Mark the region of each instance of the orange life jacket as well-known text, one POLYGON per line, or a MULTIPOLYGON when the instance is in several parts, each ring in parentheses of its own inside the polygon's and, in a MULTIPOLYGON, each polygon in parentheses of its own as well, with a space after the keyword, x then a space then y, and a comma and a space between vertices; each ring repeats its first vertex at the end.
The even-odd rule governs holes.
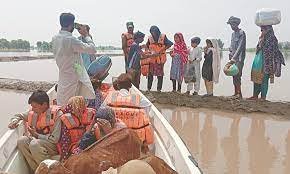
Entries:
POLYGON ((94 118, 96 114, 96 110, 92 108, 86 108, 86 110, 85 110, 83 115, 81 119, 81 124, 87 127, 87 126, 91 124, 94 119, 94 118))
POLYGON ((152 144, 154 141, 153 133, 153 129, 150 123, 149 116, 148 116, 143 108, 140 108, 140 95, 138 94, 131 94, 128 96, 121 96, 118 91, 114 91, 109 97, 107 101, 108 106, 109 106, 113 109, 116 118, 121 120, 125 123, 127 127, 133 129, 138 135, 141 141, 147 144, 152 144))
POLYGON ((111 84, 106 83, 102 83, 100 88, 103 99, 105 99, 109 93, 109 92, 113 90, 113 88, 111 84))
POLYGON ((165 64, 166 60, 166 53, 164 49, 165 47, 165 43, 164 43, 166 34, 161 34, 159 38, 157 44, 154 40, 152 36, 149 36, 149 50, 152 52, 161 52, 159 51, 164 50, 160 56, 150 58, 153 60, 151 63, 153 63, 153 61, 155 61, 154 63, 161 64, 165 64))
POLYGON ((124 35, 122 36, 125 36, 127 45, 127 50, 129 53, 130 48, 134 41, 133 34, 127 32, 122 34, 124 35))
POLYGON ((52 105, 47 111, 39 115, 33 111, 29 111, 28 115, 27 126, 32 127, 30 128, 35 128, 37 133, 42 134, 47 134, 51 133, 52 130, 56 119, 63 114, 60 110, 61 107, 60 106, 52 105))
MULTIPOLYGON (((149 58, 141 59, 141 74, 144 76, 148 76, 149 72, 149 67, 150 63, 155 63, 155 58, 151 58, 151 57, 149 58)), ((146 55, 148 52, 145 52, 146 55)))
MULTIPOLYGON (((63 123, 66 127, 68 129, 71 141, 70 148, 69 146, 70 151, 71 151, 76 148, 76 146, 80 140, 87 129, 88 128, 89 128, 94 118, 96 113, 95 109, 89 108, 87 108, 82 116, 82 118, 79 118, 70 113, 63 114, 60 118, 63 123)), ((58 144, 58 147, 60 147, 60 144, 58 144)))
POLYGON ((117 91, 112 91, 109 95, 108 101, 108 105, 110 106, 117 107, 126 107, 139 108, 140 106, 140 99, 141 99, 139 94, 131 94, 127 96, 123 96, 117 91))

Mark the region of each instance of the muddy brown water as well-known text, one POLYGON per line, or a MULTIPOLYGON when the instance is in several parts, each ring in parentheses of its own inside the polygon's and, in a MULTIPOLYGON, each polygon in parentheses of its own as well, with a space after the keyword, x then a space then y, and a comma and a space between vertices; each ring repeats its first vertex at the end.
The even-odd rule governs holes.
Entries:
POLYGON ((248 114, 238 114, 205 109, 193 109, 169 106, 167 105, 157 105, 160 111, 177 132, 183 140, 205 174, 290 174, 290 122, 283 120, 273 120, 266 115, 248 114))
MULTIPOLYGON (((284 120, 274 120, 266 115, 256 114, 238 114, 221 111, 202 109, 197 109, 181 108, 163 105, 158 105, 158 107, 186 144, 191 153, 197 160, 202 170, 207 174, 221 174, 225 173, 232 174, 238 173, 245 174, 290 174, 290 121, 284 120)), ((32 60, 34 61, 11 62, 0 62, 0 78, 12 78, 35 81, 57 81, 58 71, 54 60, 32 60)), ((28 109, 27 100, 31 93, 21 93, 9 90, 0 90, 0 103, 1 109, 0 126, 0 136, 7 130, 7 125, 12 115, 28 109)), ((288 92, 290 79, 289 66, 283 67, 282 77, 276 80, 274 85, 270 85, 269 94, 269 100, 275 100, 290 101, 290 96, 288 92)), ((248 52, 243 77, 243 92, 246 97, 252 95, 252 84, 250 81, 250 69, 254 54, 248 52)), ((221 72, 220 83, 214 87, 217 95, 232 95, 232 80, 221 72)), ((124 68, 123 57, 114 57, 109 79, 113 76, 117 76, 124 68)), ((165 66, 165 75, 163 89, 165 91, 170 91, 172 87, 169 77, 171 59, 168 56, 168 60, 165 66)), ((146 78, 142 76, 141 83, 141 89, 146 89, 146 78)), ((205 88, 202 81, 200 94, 205 93, 205 88)), ((227 61, 227 59, 222 59, 222 67, 227 61)), ((154 90, 157 82, 155 78, 153 85, 154 90)), ((185 85, 182 90, 185 91, 185 85)))
MULTIPOLYGON (((48 60, 34 60, 30 61, 8 62, 0 62, 0 78, 13 78, 31 81, 57 81, 58 77, 58 69, 54 60, 50 59, 48 60)), ((287 55, 285 54, 287 66, 283 66, 281 78, 276 78, 274 84, 269 86, 268 100, 290 101, 290 93, 285 91, 288 91, 290 87, 290 73, 288 73, 290 70, 289 65, 290 61, 290 53, 287 55)), ((247 53, 243 74, 243 81, 242 90, 245 97, 251 97, 253 89, 253 85, 250 79, 250 73, 252 62, 254 57, 254 53, 247 53)), ((225 76, 223 72, 221 72, 220 77, 220 82, 216 85, 214 90, 216 95, 223 95, 228 96, 233 94, 232 78, 225 76)), ((119 75, 122 72, 124 72, 124 58, 119 56, 115 57, 112 57, 112 61, 113 65, 109 73, 110 74, 107 80, 111 79, 110 77, 119 75)), ((170 56, 167 56, 167 61, 165 65, 165 74, 164 78, 163 91, 172 91, 172 84, 169 76, 170 72, 171 60, 170 56)), ((142 90, 146 90, 147 81, 146 77, 142 76, 141 79, 141 84, 140 86, 142 90)), ((223 52, 224 57, 221 64, 222 68, 226 64, 228 60, 227 58, 228 52, 223 52)), ((205 94, 205 88, 203 80, 201 80, 201 87, 200 94, 205 94)), ((156 90, 157 80, 155 77, 154 80, 152 90, 156 90)), ((183 93, 186 89, 186 87, 183 83, 183 93)))

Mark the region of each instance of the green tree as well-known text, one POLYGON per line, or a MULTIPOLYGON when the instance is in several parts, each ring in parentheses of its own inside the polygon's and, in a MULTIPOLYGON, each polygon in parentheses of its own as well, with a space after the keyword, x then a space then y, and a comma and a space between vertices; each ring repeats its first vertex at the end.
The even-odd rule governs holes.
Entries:
POLYGON ((284 49, 289 50, 290 48, 290 42, 285 42, 284 49))
POLYGON ((15 40, 11 40, 10 44, 10 48, 13 49, 17 49, 17 41, 15 40))
POLYGON ((37 50, 40 51, 41 51, 42 43, 41 41, 37 41, 36 46, 37 46, 37 50))
POLYGON ((9 49, 10 47, 10 42, 7 40, 2 38, 1 40, 0 38, 0 49, 9 49))
POLYGON ((49 51, 52 51, 52 46, 53 48, 52 42, 49 42, 49 51))
POLYGON ((224 47, 224 44, 222 40, 220 39, 217 40, 217 41, 220 48, 221 49, 225 48, 224 47))
POLYGON ((42 43, 41 50, 45 52, 49 51, 49 47, 50 47, 48 42, 44 41, 42 43))

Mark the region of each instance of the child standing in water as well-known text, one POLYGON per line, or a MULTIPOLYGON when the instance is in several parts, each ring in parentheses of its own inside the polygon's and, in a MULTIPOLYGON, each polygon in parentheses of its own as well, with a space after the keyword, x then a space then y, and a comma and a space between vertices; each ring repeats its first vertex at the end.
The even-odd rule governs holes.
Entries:
POLYGON ((184 67, 188 60, 188 52, 187 47, 184 41, 183 35, 180 33, 176 33, 174 36, 174 42, 175 40, 173 52, 172 50, 170 53, 171 57, 172 57, 172 61, 170 75, 170 80, 172 80, 173 88, 173 92, 175 92, 176 90, 176 82, 178 83, 178 87, 177 91, 179 92, 181 92, 181 87, 184 75, 184 67))
POLYGON ((203 64, 202 71, 202 76, 204 80, 206 88, 207 94, 204 95, 204 97, 208 97, 213 96, 213 82, 218 83, 219 79, 220 67, 220 59, 219 48, 218 43, 216 39, 207 39, 206 42, 207 46, 204 49, 204 54, 205 52, 204 59, 205 59, 203 64))
POLYGON ((191 47, 189 50, 189 58, 187 64, 186 63, 187 69, 186 67, 187 71, 185 73, 189 80, 187 84, 187 90, 186 94, 188 94, 189 95, 191 90, 193 89, 193 83, 194 85, 194 91, 193 95, 198 95, 198 93, 200 89, 200 80, 201 76, 200 69, 200 62, 202 59, 202 49, 199 47, 198 46, 200 43, 201 39, 199 37, 195 37, 191 39, 191 47))

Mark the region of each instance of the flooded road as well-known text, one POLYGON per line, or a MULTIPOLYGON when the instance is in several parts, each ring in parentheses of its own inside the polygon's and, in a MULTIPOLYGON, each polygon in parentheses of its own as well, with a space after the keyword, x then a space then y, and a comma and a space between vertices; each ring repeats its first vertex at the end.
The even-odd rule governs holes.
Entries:
POLYGON ((209 174, 282 174, 290 174, 290 121, 271 120, 266 116, 254 114, 247 114, 247 115, 223 112, 211 110, 199 109, 197 110, 185 108, 158 105, 157 106, 168 121, 174 128, 184 141, 192 154, 195 157, 204 173, 209 174))

